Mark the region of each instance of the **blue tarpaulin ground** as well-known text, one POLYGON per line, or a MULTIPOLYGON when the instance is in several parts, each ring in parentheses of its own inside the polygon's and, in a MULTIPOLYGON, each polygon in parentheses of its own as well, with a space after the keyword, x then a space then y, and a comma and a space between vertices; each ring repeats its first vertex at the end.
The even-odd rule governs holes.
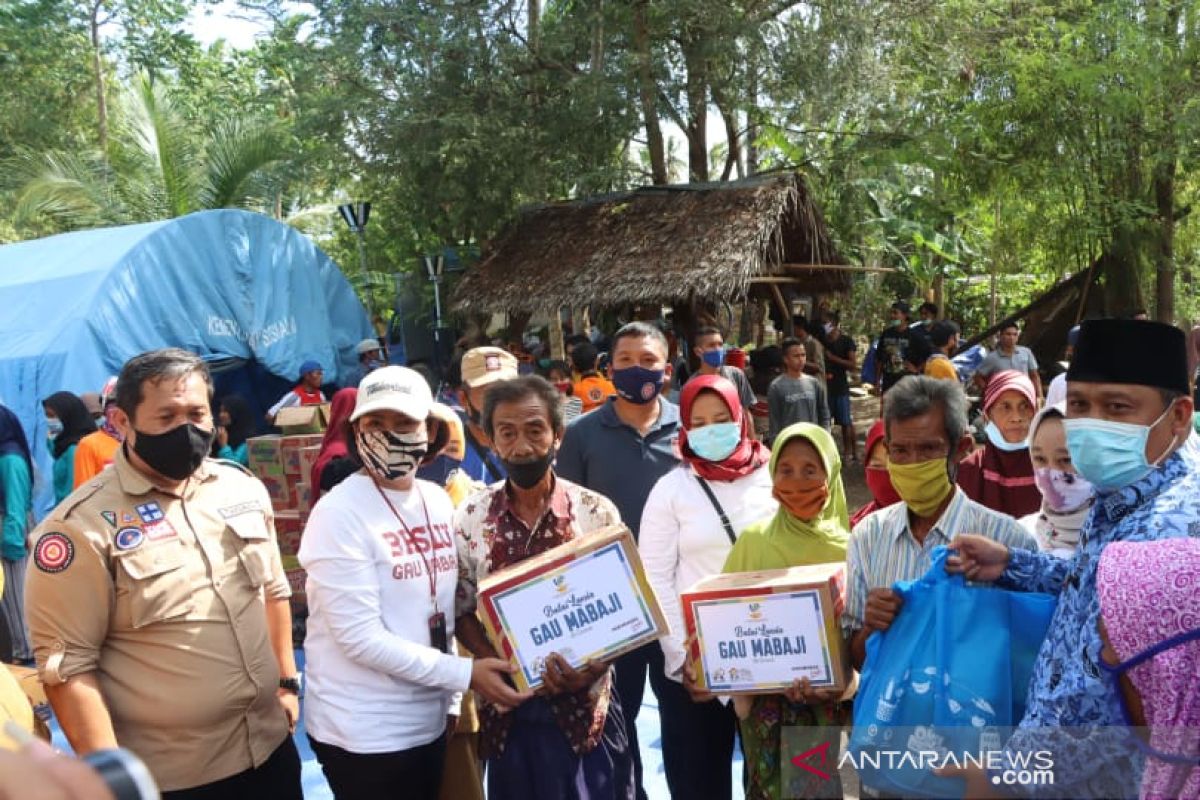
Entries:
POLYGON ((326 382, 335 383, 355 366, 354 344, 373 334, 361 303, 336 265, 306 235, 263 215, 233 209, 201 212, 166 221, 69 233, 0 247, 0 401, 16 413, 24 425, 41 473, 34 506, 43 514, 50 505, 49 460, 41 401, 55 391, 96 392, 133 354, 173 345, 197 352, 221 371, 218 386, 248 393, 253 408, 273 401, 295 379, 300 363, 312 358, 324 365, 326 382))

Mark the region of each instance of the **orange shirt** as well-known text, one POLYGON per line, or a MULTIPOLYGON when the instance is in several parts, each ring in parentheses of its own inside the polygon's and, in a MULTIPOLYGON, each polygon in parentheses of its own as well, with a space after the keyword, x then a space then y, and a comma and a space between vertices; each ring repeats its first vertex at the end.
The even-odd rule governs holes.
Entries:
POLYGON ((582 401, 582 413, 586 413, 603 404, 608 397, 616 393, 613 384, 608 380, 594 373, 580 380, 574 384, 574 395, 582 401))
POLYGON ((120 443, 102 429, 81 438, 75 451, 73 488, 77 489, 84 483, 98 475, 105 467, 112 463, 120 443))

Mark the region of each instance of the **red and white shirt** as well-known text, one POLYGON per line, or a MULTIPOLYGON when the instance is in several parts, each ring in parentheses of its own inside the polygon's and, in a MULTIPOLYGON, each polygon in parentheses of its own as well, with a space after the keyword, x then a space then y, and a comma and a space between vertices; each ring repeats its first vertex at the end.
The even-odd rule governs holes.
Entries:
POLYGON ((314 509, 303 534, 299 558, 307 573, 306 588, 310 614, 307 623, 305 720, 309 733, 319 741, 357 753, 378 753, 411 749, 434 741, 444 730, 453 694, 469 688, 472 659, 446 654, 431 647, 429 621, 435 610, 430 575, 436 593, 436 611, 444 614, 448 637, 453 638, 458 567, 453 531, 453 504, 441 487, 419 479, 408 492, 385 490, 388 499, 405 524, 401 524, 369 476, 356 472, 328 493, 314 509))

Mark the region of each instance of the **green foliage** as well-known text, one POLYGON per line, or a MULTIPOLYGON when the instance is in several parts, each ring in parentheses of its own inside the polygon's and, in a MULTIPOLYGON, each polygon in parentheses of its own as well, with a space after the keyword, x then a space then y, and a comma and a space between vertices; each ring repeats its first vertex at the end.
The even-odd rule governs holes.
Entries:
POLYGON ((182 0, 13 0, 0 9, 0 77, 9 89, 0 101, 0 160, 9 165, 0 197, 13 212, 0 238, 39 235, 56 229, 155 218, 225 204, 259 208, 305 229, 353 276, 359 274, 357 241, 333 213, 337 202, 371 200, 375 210, 366 234, 369 281, 356 276, 377 307, 390 305, 392 275, 417 269, 418 256, 448 246, 484 247, 521 205, 596 194, 652 181, 656 160, 671 178, 736 176, 757 169, 802 168, 842 253, 854 263, 895 268, 894 274, 859 278, 845 303, 872 329, 889 296, 919 297, 943 286, 949 311, 974 328, 987 323, 994 275, 998 313, 1010 312, 1059 279, 1104 258, 1103 292, 1112 313, 1151 297, 1171 315, 1170 285, 1179 286, 1176 316, 1200 316, 1194 290, 1200 235, 1191 212, 1198 188, 1200 5, 1182 0, 960 0, 849 0, 832 4, 798 0, 314 0, 242 0, 243 6, 272 20, 268 34, 249 50, 200 46, 182 27, 190 5, 182 0), (96 9, 113 129, 104 153, 86 149, 98 140, 89 10, 96 9), (708 141, 709 118, 724 127, 723 141, 708 141), (653 144, 652 127, 665 128, 667 140, 653 144))

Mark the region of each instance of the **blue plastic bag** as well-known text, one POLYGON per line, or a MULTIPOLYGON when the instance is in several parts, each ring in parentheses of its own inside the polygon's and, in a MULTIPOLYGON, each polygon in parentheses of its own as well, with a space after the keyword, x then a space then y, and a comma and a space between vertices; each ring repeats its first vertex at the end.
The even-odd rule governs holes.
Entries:
POLYGON ((893 588, 904 600, 900 611, 887 631, 870 636, 866 645, 866 658, 855 703, 850 749, 863 784, 886 793, 928 797, 961 797, 964 789, 962 780, 937 777, 920 757, 897 757, 896 752, 974 754, 1001 748, 1009 730, 1022 719, 1031 671, 1056 606, 1054 595, 1014 592, 982 586, 967 586, 961 575, 950 575, 943 569, 950 550, 939 546, 932 552, 932 567, 920 580, 897 583, 893 588))

